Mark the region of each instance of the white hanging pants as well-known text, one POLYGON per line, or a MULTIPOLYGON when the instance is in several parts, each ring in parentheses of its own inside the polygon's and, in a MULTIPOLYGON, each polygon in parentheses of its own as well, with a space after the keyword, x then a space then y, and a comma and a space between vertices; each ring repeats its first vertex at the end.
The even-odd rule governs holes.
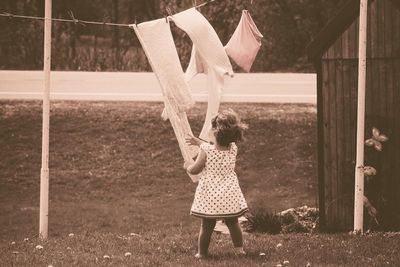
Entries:
MULTIPOLYGON (((172 36, 169 23, 164 19, 160 19, 131 26, 134 30, 143 48, 153 70, 157 77, 162 90, 165 108, 165 112, 169 119, 173 128, 183 157, 185 161, 193 163, 193 158, 198 154, 198 147, 194 146, 188 146, 185 142, 185 137, 189 135, 193 135, 186 114, 186 110, 192 106, 194 102, 191 97, 191 93, 183 72, 172 36)), ((196 182, 197 176, 191 176, 192 180, 196 182)))
POLYGON ((191 59, 186 74, 186 80, 188 81, 199 73, 205 73, 208 77, 208 83, 207 83, 209 95, 206 119, 199 137, 205 140, 209 140, 208 133, 211 127, 211 119, 218 113, 222 91, 224 83, 224 75, 228 75, 233 76, 233 71, 228 57, 220 40, 212 26, 203 15, 194 8, 192 8, 169 17, 177 26, 188 34, 193 43, 191 59))

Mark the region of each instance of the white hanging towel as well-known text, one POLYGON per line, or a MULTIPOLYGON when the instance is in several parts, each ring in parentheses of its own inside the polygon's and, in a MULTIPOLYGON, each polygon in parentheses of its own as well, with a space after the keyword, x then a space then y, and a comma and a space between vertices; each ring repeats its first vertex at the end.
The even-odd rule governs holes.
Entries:
MULTIPOLYGON (((183 157, 186 162, 194 163, 193 158, 198 154, 198 147, 194 146, 188 146, 185 141, 185 137, 189 135, 193 135, 186 114, 186 110, 191 107, 194 103, 192 99, 188 84, 185 79, 183 71, 171 32, 169 23, 164 19, 160 19, 142 23, 137 25, 135 24, 130 25, 134 30, 142 46, 161 87, 164 100, 165 110, 173 128, 183 157)), ((194 182, 198 180, 198 176, 194 175, 189 175, 194 182)))
POLYGON ((228 43, 226 44, 225 49, 228 56, 234 60, 241 68, 247 72, 249 72, 251 67, 260 48, 261 44, 261 40, 263 36, 259 31, 250 14, 247 10, 243 10, 241 18, 239 23, 236 29, 228 43))
POLYGON ((192 8, 169 17, 177 26, 188 34, 193 43, 191 59, 185 75, 187 82, 199 73, 205 73, 208 77, 208 81, 207 85, 209 94, 207 112, 204 124, 199 137, 205 140, 209 140, 208 133, 211 127, 211 119, 218 113, 222 91, 224 83, 224 75, 229 75, 233 77, 233 71, 229 59, 219 38, 211 25, 203 15, 194 8, 192 8))

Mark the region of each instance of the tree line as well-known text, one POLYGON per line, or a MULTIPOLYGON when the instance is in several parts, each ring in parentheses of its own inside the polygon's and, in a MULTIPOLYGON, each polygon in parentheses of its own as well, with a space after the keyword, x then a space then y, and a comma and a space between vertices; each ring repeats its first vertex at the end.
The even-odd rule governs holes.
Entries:
MULTIPOLYGON (((311 64, 307 60, 305 50, 306 46, 343 4, 346 0, 254 0, 252 5, 250 0, 218 0, 201 8, 201 13, 208 19, 215 29, 223 44, 226 44, 233 33, 240 19, 242 10, 248 9, 263 36, 262 46, 252 69, 253 72, 306 72, 313 71, 311 64)), ((53 22, 52 33, 53 44, 52 69, 57 70, 112 71, 151 71, 150 65, 132 29, 108 26, 88 25, 84 26, 78 23, 69 23, 53 22)), ((167 6, 175 13, 192 7, 194 1, 188 0, 91 0, 84 1, 70 0, 53 0, 53 18, 70 18, 67 12, 72 11, 74 17, 79 19, 123 23, 138 23, 167 16, 167 6)), ((38 70, 43 68, 43 21, 0 17, 0 69, 38 70)), ((44 16, 44 0, 1 0, 0 5, 0 12, 5 12, 35 16, 44 16)), ((191 40, 171 22, 172 31, 178 52, 184 69, 188 63, 191 51, 191 40)), ((235 66, 235 71, 241 71, 235 66)), ((197 1, 198 4, 204 1, 197 1)))

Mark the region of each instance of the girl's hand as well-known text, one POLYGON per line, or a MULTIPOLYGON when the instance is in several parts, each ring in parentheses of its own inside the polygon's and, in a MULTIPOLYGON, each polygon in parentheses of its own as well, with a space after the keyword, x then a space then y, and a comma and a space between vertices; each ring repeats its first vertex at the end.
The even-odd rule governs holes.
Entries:
POLYGON ((185 141, 187 145, 192 145, 199 146, 205 141, 203 141, 200 139, 193 136, 187 136, 185 139, 185 141))

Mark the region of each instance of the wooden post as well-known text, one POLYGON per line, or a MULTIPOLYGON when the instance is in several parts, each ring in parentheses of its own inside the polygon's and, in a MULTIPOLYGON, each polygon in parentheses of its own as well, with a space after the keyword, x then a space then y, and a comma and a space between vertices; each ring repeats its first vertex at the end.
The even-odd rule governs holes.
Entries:
POLYGON ((358 97, 357 120, 357 149, 356 156, 355 179, 354 221, 354 231, 363 232, 363 210, 364 188, 364 137, 365 115, 365 99, 366 77, 366 63, 367 31, 367 18, 368 0, 360 0, 359 36, 359 50, 358 83, 358 97))
POLYGON ((50 91, 50 82, 51 60, 51 29, 52 21, 50 20, 52 16, 52 0, 45 0, 45 6, 44 49, 44 81, 43 104, 42 140, 42 161, 40 183, 40 207, 39 230, 39 237, 42 239, 47 239, 48 235, 48 212, 49 190, 49 141, 50 101, 49 97, 50 91))

